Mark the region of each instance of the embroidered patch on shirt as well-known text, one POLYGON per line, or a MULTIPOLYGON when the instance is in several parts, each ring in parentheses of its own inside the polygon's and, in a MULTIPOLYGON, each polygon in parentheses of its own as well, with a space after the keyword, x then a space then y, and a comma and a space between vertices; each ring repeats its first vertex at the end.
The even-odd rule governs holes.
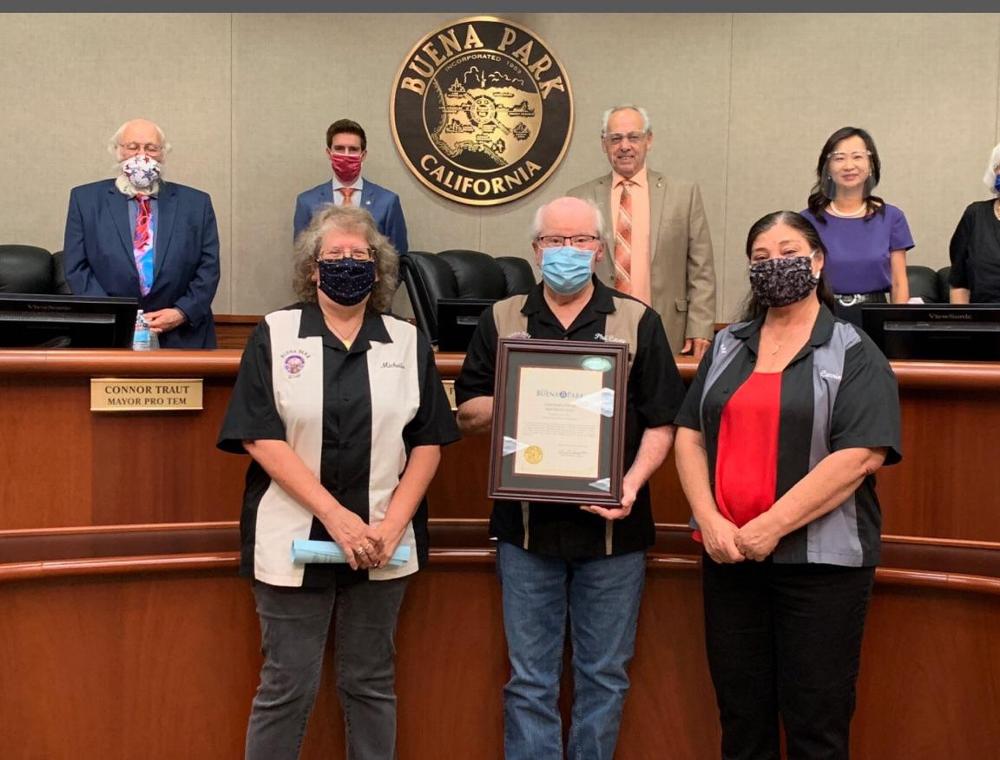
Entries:
POLYGON ((282 354, 282 365, 288 378, 294 378, 302 373, 309 355, 307 352, 287 351, 282 354))

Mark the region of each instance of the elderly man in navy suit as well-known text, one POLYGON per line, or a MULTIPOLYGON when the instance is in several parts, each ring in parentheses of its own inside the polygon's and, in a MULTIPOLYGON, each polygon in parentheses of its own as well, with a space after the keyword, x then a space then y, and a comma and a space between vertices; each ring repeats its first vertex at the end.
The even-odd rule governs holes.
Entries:
POLYGON ((297 197, 294 215, 294 238, 307 227, 315 211, 324 204, 349 205, 364 209, 372 215, 381 233, 388 237, 399 254, 406 254, 408 247, 405 220, 398 195, 361 176, 361 166, 367 155, 367 142, 364 130, 358 123, 348 119, 341 119, 331 124, 326 133, 327 154, 333 171, 333 179, 302 193, 297 197))
POLYGON ((217 345, 211 305, 219 282, 219 241, 215 213, 208 193, 162 179, 162 168, 169 146, 161 129, 151 121, 137 118, 122 125, 112 138, 109 148, 118 163, 118 176, 74 188, 71 192, 64 241, 64 259, 67 281, 75 295, 136 297, 151 329, 158 334, 160 345, 166 348, 213 348, 217 345))

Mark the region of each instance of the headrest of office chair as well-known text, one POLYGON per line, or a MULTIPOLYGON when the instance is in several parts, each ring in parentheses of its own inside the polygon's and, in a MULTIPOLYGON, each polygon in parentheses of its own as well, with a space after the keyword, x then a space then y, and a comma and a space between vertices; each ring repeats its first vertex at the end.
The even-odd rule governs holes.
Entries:
POLYGON ((949 281, 950 277, 951 267, 950 265, 937 270, 937 276, 939 281, 939 285, 942 295, 942 302, 949 302, 951 285, 949 281))
POLYGON ((53 263, 51 254, 45 249, 39 247, 24 245, 9 244, 0 246, 0 292, 9 293, 40 293, 45 294, 53 292, 53 263))
POLYGON ((506 256, 495 258, 496 262, 503 272, 506 283, 506 296, 528 293, 536 283, 536 279, 532 266, 527 260, 518 257, 506 256))
POLYGON ((53 275, 52 273, 53 285, 53 293, 63 295, 71 295, 72 291, 66 279, 65 272, 63 251, 57 251, 52 254, 53 275))
POLYGON ((534 283, 534 275, 528 261, 514 257, 494 257, 478 251, 452 249, 435 254, 413 251, 400 258, 401 276, 411 301, 417 326, 425 332, 432 341, 437 339, 437 302, 443 298, 501 299, 513 294, 527 292, 534 283))
POLYGON ((943 299, 938 274, 930 267, 919 265, 906 265, 906 272, 910 297, 921 297, 925 303, 939 303, 947 301, 947 293, 943 299))
POLYGON ((447 263, 453 272, 454 292, 446 297, 461 298, 503 299, 506 295, 507 281, 503 270, 494 257, 488 254, 470 250, 454 249, 439 252, 437 256, 439 260, 447 263))

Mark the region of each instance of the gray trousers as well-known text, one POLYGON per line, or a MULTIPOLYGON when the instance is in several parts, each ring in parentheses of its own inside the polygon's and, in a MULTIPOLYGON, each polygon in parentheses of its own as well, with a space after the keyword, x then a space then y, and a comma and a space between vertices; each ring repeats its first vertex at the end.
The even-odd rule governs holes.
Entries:
POLYGON ((256 605, 261 624, 263 663, 259 686, 253 702, 246 739, 246 760, 297 760, 320 681, 324 651, 332 616, 334 620, 334 649, 336 684, 344 715, 348 760, 392 760, 396 754, 396 699, 394 689, 394 632, 408 578, 361 582, 351 586, 313 590, 280 587, 254 582, 256 605))

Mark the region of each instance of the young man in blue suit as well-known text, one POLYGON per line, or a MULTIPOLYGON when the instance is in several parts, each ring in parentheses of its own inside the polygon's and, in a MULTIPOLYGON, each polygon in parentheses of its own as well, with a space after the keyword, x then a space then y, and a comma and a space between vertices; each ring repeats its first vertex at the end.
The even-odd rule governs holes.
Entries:
POLYGON ((136 297, 152 330, 158 334, 161 348, 215 348, 216 340, 211 304, 219 282, 219 240, 215 215, 208 193, 161 179, 162 166, 169 146, 161 129, 152 122, 138 118, 122 125, 112 138, 109 148, 119 164, 118 176, 71 189, 64 242, 64 259, 67 283, 76 295, 136 297))
POLYGON ((331 124, 326 133, 327 154, 333 171, 333 179, 304 192, 297 197, 294 218, 294 238, 307 227, 315 211, 323 204, 350 205, 364 209, 372 215, 381 233, 388 237, 399 254, 406 254, 408 249, 405 220, 398 195, 362 177, 361 166, 367 155, 367 142, 364 130, 358 123, 348 119, 341 119, 331 124))

